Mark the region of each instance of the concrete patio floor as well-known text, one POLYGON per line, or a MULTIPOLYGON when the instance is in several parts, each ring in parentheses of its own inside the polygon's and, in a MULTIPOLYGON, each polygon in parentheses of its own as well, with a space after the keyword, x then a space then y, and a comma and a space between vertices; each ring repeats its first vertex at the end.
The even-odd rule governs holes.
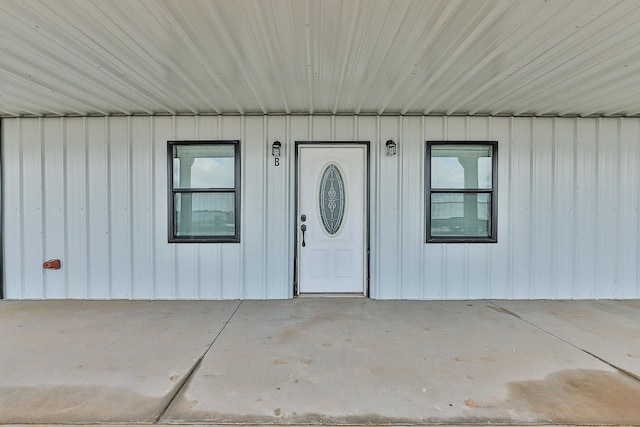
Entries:
POLYGON ((361 298, 301 298, 292 300, 261 301, 0 301, 0 424, 224 424, 353 425, 503 424, 640 425, 640 301, 377 301, 361 298))

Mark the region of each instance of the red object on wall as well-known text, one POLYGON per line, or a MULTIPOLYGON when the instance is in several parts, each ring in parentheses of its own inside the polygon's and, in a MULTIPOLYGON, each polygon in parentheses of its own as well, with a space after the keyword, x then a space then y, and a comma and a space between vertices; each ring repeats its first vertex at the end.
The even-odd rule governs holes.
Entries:
POLYGON ((43 268, 46 269, 54 269, 56 270, 61 268, 61 261, 58 259, 52 259, 45 262, 44 261, 43 268))

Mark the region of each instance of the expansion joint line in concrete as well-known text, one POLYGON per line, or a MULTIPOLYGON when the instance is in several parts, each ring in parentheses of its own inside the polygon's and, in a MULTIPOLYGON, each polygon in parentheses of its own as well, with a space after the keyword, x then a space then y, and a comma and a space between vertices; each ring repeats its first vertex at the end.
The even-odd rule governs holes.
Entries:
POLYGON ((637 375, 608 361, 605 359, 591 352, 576 345, 571 342, 556 335, 512 312, 501 306, 493 301, 490 301, 490 303, 502 310, 506 313, 511 315, 537 329, 544 333, 549 335, 566 344, 586 354, 615 369, 621 373, 639 382, 640 382, 640 376, 637 375))
POLYGON ((159 424, 161 419, 162 419, 176 399, 185 388, 207 354, 211 349, 228 325, 238 311, 243 302, 242 300, 240 302, 205 351, 196 361, 185 375, 174 388, 174 390, 163 409, 155 419, 153 424, 159 424))

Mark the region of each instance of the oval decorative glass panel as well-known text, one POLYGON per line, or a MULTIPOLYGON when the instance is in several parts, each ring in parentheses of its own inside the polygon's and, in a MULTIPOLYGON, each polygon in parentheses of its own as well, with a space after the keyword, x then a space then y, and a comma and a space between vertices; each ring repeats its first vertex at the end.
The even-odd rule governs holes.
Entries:
POLYGON ((324 228, 329 235, 335 235, 340 229, 344 218, 345 208, 345 187, 343 178, 338 168, 335 164, 330 163, 325 168, 321 176, 319 192, 319 199, 320 215, 324 228))

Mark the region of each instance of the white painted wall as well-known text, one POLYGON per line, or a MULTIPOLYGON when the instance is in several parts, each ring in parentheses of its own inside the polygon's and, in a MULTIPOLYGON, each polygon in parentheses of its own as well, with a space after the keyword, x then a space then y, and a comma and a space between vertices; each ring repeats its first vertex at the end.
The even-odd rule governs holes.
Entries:
POLYGON ((2 119, 2 135, 5 297, 12 299, 70 298, 194 299, 246 298, 288 298, 292 296, 293 267, 294 142, 298 140, 371 140, 371 297, 385 299, 547 298, 640 298, 640 227, 638 210, 640 187, 640 119, 580 119, 384 116, 182 116, 178 117, 139 117, 2 119), (167 244, 167 176, 166 141, 181 139, 240 139, 242 154, 242 235, 240 244, 167 244), (499 219, 497 244, 424 244, 424 160, 425 140, 499 140, 499 219), (269 145, 276 139, 284 142, 280 168, 273 165, 269 145), (58 271, 42 270, 42 262, 50 258, 62 258, 63 268, 58 271), (398 156, 385 157, 383 146, 388 138, 399 143, 398 156))

